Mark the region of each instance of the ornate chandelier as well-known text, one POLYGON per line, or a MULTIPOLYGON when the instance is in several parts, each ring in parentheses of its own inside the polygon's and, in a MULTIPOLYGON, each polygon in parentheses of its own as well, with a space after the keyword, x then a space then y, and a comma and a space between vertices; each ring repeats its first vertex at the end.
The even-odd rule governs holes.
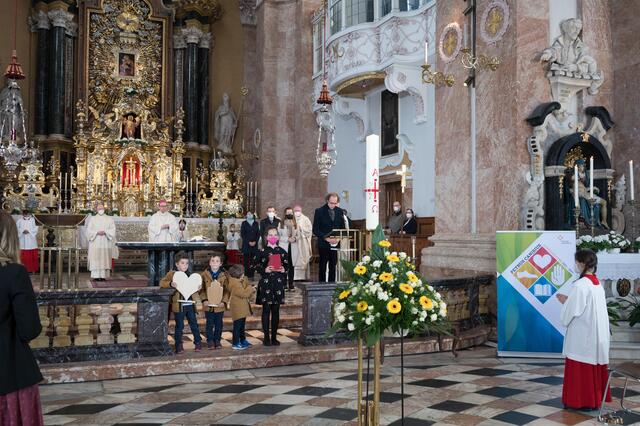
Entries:
POLYGON ((22 160, 27 154, 25 114, 20 88, 17 83, 17 80, 25 78, 17 58, 16 45, 17 15, 17 0, 14 3, 14 43, 11 61, 6 70, 4 75, 7 80, 7 85, 0 93, 0 157, 4 162, 6 169, 10 172, 14 172, 22 160))

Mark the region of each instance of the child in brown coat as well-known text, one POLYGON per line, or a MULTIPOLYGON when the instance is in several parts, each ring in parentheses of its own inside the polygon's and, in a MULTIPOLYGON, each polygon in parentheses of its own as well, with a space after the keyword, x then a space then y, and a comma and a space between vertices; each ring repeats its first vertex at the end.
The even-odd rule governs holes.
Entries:
POLYGON ((207 339, 207 345, 208 349, 217 349, 221 348, 221 340, 223 324, 223 317, 229 301, 228 280, 228 274, 222 266, 222 260, 220 255, 216 254, 210 256, 209 267, 200 274, 203 279, 203 287, 200 293, 206 318, 205 332, 207 339), (218 285, 222 288, 222 294, 219 300, 208 300, 209 296, 207 290, 218 285))
POLYGON ((233 342, 232 349, 239 350, 247 349, 251 344, 246 340, 245 329, 246 317, 252 315, 251 305, 249 300, 255 292, 255 288, 250 285, 247 279, 244 275, 244 267, 241 265, 232 265, 228 272, 230 277, 228 284, 230 296, 229 301, 229 307, 233 321, 233 342))
MULTIPOLYGON (((174 339, 175 341, 175 350, 176 354, 184 352, 182 340, 184 325, 184 320, 186 315, 191 331, 194 337, 195 351, 200 351, 202 347, 202 341, 196 317, 197 313, 195 303, 201 303, 200 295, 197 292, 190 296, 188 301, 181 301, 182 295, 176 290, 171 298, 171 308, 174 315, 175 325, 174 339)), ((175 271, 169 271, 165 277, 161 279, 160 284, 162 288, 176 287, 176 283, 172 282, 175 272, 180 271, 187 273, 189 265, 189 259, 185 252, 179 252, 174 256, 175 264, 175 271)))

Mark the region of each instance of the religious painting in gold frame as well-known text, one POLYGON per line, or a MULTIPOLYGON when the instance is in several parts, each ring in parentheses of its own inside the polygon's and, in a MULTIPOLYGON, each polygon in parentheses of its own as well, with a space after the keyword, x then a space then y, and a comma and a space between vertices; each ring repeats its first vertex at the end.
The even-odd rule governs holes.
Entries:
POLYGON ((156 117, 165 117, 166 106, 170 104, 170 93, 167 88, 168 55, 169 19, 172 13, 163 4, 161 0, 87 0, 81 8, 85 30, 81 41, 83 47, 82 56, 85 85, 79 89, 78 97, 87 99, 88 105, 102 113, 111 111, 115 105, 120 103, 133 93, 141 104, 156 117))

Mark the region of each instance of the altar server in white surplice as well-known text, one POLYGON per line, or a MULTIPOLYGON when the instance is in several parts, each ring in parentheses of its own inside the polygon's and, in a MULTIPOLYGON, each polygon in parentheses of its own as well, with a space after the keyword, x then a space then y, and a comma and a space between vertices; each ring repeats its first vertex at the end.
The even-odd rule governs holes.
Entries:
POLYGON ((115 223, 112 217, 105 214, 104 205, 99 202, 96 207, 97 214, 91 217, 87 227, 88 249, 88 266, 91 273, 91 278, 99 281, 103 281, 110 276, 112 265, 116 233, 115 223))
POLYGON ((21 255, 21 262, 26 268, 28 272, 33 273, 38 270, 38 248, 36 236, 38 229, 36 225, 35 220, 28 210, 24 210, 22 216, 17 221, 17 227, 19 236, 21 255))
POLYGON ((175 242, 178 238, 178 229, 179 231, 178 221, 176 217, 168 211, 169 207, 167 202, 165 200, 161 200, 158 205, 160 210, 153 215, 152 215, 148 226, 149 240, 151 242, 175 242))

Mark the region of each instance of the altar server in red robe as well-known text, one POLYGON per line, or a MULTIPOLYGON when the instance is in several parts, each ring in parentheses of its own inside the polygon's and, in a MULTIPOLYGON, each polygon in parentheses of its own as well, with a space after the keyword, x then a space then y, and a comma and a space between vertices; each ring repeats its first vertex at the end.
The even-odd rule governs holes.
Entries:
POLYGON ((17 227, 20 241, 21 261, 29 273, 34 273, 38 271, 39 258, 38 253, 39 252, 36 237, 38 229, 36 225, 35 220, 28 210, 23 210, 23 214, 17 221, 17 227))
POLYGON ((567 328, 563 348, 565 359, 564 379, 562 401, 565 407, 577 409, 595 409, 600 406, 603 396, 606 392, 606 401, 611 401, 610 389, 607 388, 610 336, 609 320, 605 292, 596 275, 598 258, 592 250, 578 250, 575 255, 576 269, 580 274, 580 278, 575 283, 568 296, 556 294, 562 305, 561 320, 567 328))

